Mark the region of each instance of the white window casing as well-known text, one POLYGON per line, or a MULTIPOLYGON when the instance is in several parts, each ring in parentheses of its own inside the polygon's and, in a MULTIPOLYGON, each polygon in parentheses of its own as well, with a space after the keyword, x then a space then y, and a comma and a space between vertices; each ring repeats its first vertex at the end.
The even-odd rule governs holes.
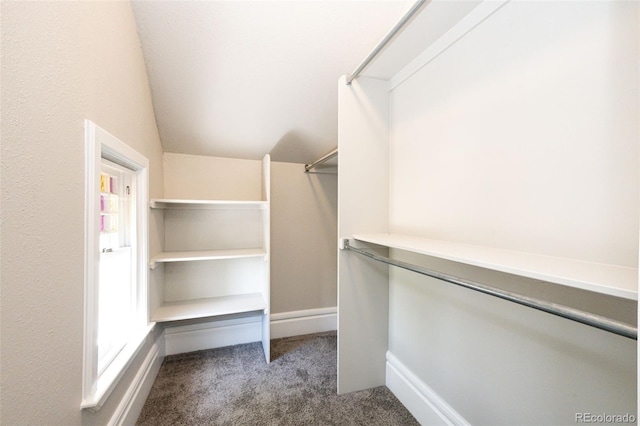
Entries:
POLYGON ((89 120, 85 120, 85 289, 83 377, 83 398, 81 404, 82 409, 99 410, 141 347, 154 324, 148 322, 147 304, 148 224, 148 159, 89 120), (121 349, 108 364, 99 371, 98 352, 98 326, 100 246, 100 181, 101 165, 103 158, 121 166, 135 174, 135 212, 132 241, 135 241, 135 264, 133 292, 134 310, 131 327, 132 332, 121 349))

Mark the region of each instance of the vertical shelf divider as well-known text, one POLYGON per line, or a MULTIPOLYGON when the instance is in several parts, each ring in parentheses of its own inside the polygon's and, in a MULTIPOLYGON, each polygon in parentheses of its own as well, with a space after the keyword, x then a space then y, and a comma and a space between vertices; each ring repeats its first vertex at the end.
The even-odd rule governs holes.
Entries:
POLYGON ((270 157, 268 154, 263 158, 262 165, 262 171, 263 175, 262 182, 262 198, 266 203, 266 207, 263 211, 263 241, 265 252, 266 252, 263 285, 262 293, 265 299, 266 307, 263 318, 262 343, 267 364, 270 362, 270 198, 271 194, 270 187, 270 157))

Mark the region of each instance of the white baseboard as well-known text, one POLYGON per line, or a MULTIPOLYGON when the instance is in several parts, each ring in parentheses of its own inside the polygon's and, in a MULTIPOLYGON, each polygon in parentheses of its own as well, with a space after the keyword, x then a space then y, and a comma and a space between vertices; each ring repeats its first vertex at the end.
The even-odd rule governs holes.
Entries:
POLYGON ((163 335, 160 335, 147 355, 107 425, 134 425, 143 407, 162 364, 164 357, 162 349, 164 345, 163 339, 163 335))
POLYGON ((421 425, 471 425, 466 420, 429 387, 423 382, 395 357, 391 352, 387 352, 386 357, 386 385, 418 421, 421 425))
MULTIPOLYGON (((169 327, 165 327, 165 354, 170 355, 246 343, 256 342, 262 340, 261 316, 248 317, 169 327)), ((337 307, 332 307, 272 314, 270 324, 270 339, 337 330, 337 307)))
POLYGON ((258 316, 186 325, 169 327, 165 327, 165 351, 166 355, 171 355, 201 350, 254 342, 261 341, 262 331, 262 315, 258 316))
POLYGON ((331 307, 329 308, 322 308, 271 314, 271 338, 273 339, 314 333, 337 330, 337 307, 331 307))

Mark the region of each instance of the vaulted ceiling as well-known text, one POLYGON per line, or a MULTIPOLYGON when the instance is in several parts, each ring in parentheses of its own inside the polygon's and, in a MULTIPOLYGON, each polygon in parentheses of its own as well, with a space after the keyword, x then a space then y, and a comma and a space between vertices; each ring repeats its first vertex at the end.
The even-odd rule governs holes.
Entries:
POLYGON ((230 0, 226 1, 133 1, 133 9, 145 58, 160 136, 165 151, 192 154, 239 158, 258 159, 270 152, 274 161, 305 163, 312 161, 337 146, 337 80, 341 75, 350 73, 407 10, 414 1, 251 1, 230 0))

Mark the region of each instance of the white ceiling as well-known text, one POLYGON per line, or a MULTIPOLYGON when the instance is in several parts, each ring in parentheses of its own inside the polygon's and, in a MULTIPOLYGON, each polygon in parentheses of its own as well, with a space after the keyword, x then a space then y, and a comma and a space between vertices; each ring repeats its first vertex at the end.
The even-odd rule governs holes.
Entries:
POLYGON ((337 146, 337 81, 340 76, 351 72, 412 4, 412 0, 378 1, 252 1, 230 0, 224 1, 132 1, 133 9, 146 62, 160 136, 165 151, 236 158, 258 159, 270 152, 274 161, 310 163, 337 146))

